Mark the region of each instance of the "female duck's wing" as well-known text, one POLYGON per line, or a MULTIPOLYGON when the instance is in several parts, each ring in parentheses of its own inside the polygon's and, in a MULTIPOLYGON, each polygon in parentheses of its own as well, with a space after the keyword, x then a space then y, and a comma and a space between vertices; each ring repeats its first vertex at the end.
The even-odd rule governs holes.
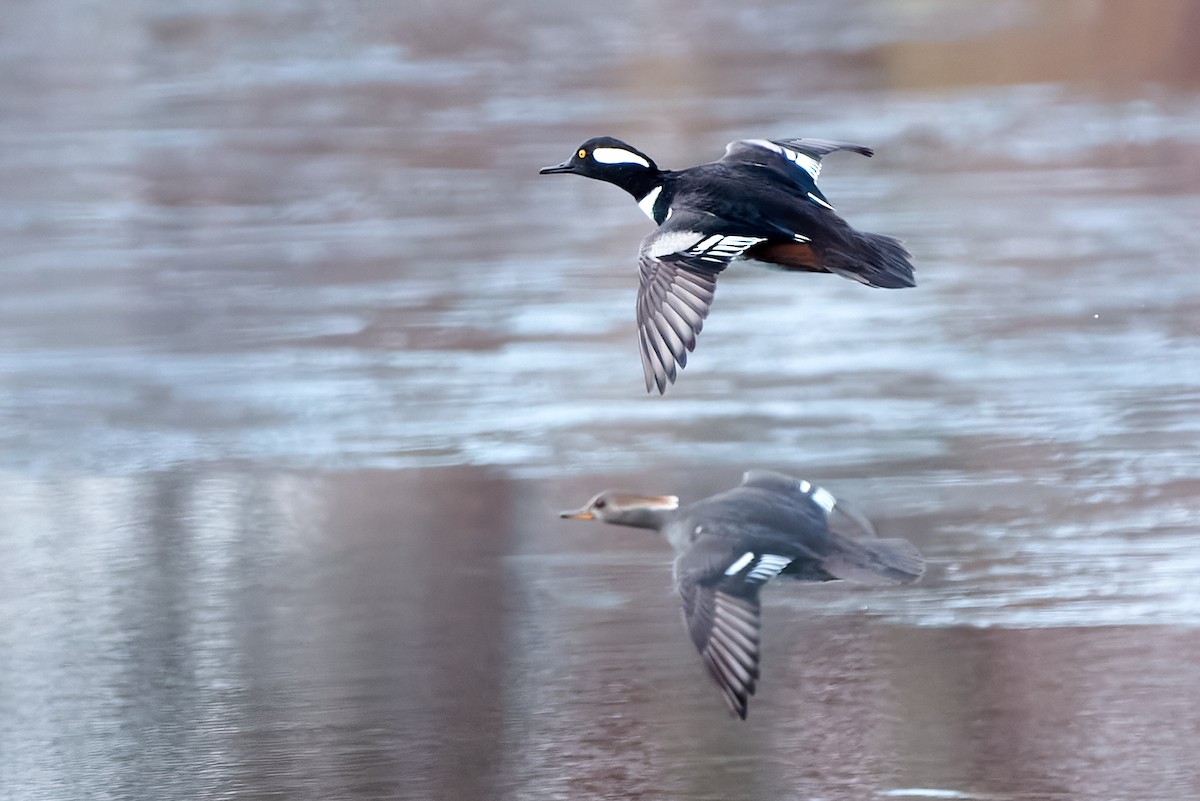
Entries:
POLYGON ((904 539, 879 539, 874 526, 867 517, 820 486, 773 471, 755 469, 744 473, 741 488, 771 493, 776 507, 790 509, 789 516, 794 521, 792 530, 798 535, 802 532, 807 547, 817 554, 821 569, 832 577, 869 585, 909 584, 921 579, 925 569, 925 560, 916 547, 904 539))
POLYGON ((774 553, 770 548, 758 549, 744 543, 755 539, 742 533, 726 537, 716 530, 699 535, 691 548, 677 557, 674 568, 676 588, 682 598, 684 623, 694 644, 733 714, 745 719, 750 696, 754 694, 759 674, 760 617, 759 588, 793 562, 794 555, 774 553))

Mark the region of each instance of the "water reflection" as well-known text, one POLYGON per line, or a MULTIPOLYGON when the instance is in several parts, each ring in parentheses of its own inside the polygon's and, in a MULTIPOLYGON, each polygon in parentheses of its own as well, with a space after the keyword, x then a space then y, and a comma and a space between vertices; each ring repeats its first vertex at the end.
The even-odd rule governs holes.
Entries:
POLYGON ((956 589, 944 576, 911 593, 834 586, 774 588, 764 596, 764 680, 749 722, 728 720, 679 624, 666 546, 644 531, 602 530, 594 538, 563 529, 551 511, 574 487, 562 482, 511 481, 483 468, 327 474, 178 473, 54 483, 6 479, 5 498, 15 499, 2 530, 4 688, 0 732, 6 786, 14 797, 262 795, 340 797, 778 797, 789 793, 842 799, 938 787, 970 797, 1188 797, 1196 788, 1189 756, 1198 731, 1178 704, 1200 689, 1200 640, 1193 629, 1162 626, 995 628, 921 626, 921 593, 936 597, 956 589))
POLYGON ((0 550, 0 794, 6 797, 717 798, 1193 798, 1197 727, 1185 701, 1197 694, 1198 540, 1200 285, 1191 279, 1200 213, 1194 4, 984 2, 694 3, 679 7, 616 1, 598 15, 556 3, 307 5, 273 0, 248 8, 194 0, 158 9, 129 4, 7 4, 0 32, 0 550), (802 135, 857 139, 878 148, 874 161, 830 160, 823 185, 837 207, 864 229, 900 235, 918 256, 921 288, 901 298, 822 278, 729 270, 701 350, 667 400, 643 397, 631 329, 633 247, 647 223, 614 189, 538 179, 534 171, 589 135, 619 134, 676 167, 712 158, 734 137, 802 135), (679 625, 664 545, 637 532, 564 531, 553 512, 602 485, 702 496, 729 486, 750 463, 808 476, 859 502, 887 534, 910 539, 935 560, 925 584, 905 592, 803 587, 767 593, 764 683, 748 724, 727 721, 679 625))
POLYGON ((496 759, 506 617, 496 555, 509 547, 505 527, 489 524, 508 507, 506 486, 473 470, 450 476, 366 474, 326 481, 300 476, 158 474, 139 480, 109 480, 60 488, 7 485, 6 498, 24 493, 29 501, 8 518, 4 607, 24 612, 5 617, 7 722, 1 740, 16 788, 39 795, 46 791, 28 771, 44 766, 47 746, 63 769, 56 790, 107 785, 114 798, 150 793, 184 798, 229 792, 371 796, 401 794, 404 776, 424 775, 452 797, 486 796, 487 765, 496 759), (463 774, 453 766, 464 759, 481 770, 463 774), (441 756, 453 745, 454 759, 443 764, 441 756))

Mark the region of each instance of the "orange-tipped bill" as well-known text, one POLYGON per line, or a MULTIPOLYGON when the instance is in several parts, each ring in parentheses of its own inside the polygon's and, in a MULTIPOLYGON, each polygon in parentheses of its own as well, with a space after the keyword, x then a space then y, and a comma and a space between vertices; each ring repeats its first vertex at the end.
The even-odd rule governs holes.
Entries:
POLYGON ((589 506, 573 511, 564 511, 560 513, 560 518, 565 519, 592 520, 595 517, 589 506))
POLYGON ((560 517, 564 519, 575 519, 586 520, 599 519, 609 522, 618 522, 617 517, 635 513, 639 510, 670 511, 678 508, 678 498, 674 496, 649 496, 626 492, 606 491, 599 494, 578 510, 561 512, 560 517))

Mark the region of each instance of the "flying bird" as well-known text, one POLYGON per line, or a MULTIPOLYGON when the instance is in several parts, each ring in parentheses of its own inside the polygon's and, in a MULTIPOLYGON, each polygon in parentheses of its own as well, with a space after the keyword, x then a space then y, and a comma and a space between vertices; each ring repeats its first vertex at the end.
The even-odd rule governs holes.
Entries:
POLYGON ((915 286, 909 251, 895 238, 855 230, 839 216, 816 184, 824 155, 843 150, 871 156, 874 152, 866 146, 817 139, 743 140, 731 142, 720 160, 678 171, 661 170, 647 154, 614 137, 596 137, 584 142, 566 162, 540 169, 540 174, 571 173, 612 183, 629 192, 658 228, 643 240, 638 257, 640 279, 636 311, 640 351, 647 391, 662 394, 686 364, 713 300, 717 276, 734 260, 752 260, 784 271, 832 273, 875 287, 898 288, 915 286))
POLYGON ((904 539, 878 539, 870 521, 822 488, 774 471, 749 470, 738 487, 680 508, 677 496, 654 496, 612 491, 601 492, 580 509, 561 513, 561 518, 593 520, 660 531, 675 549, 674 586, 682 600, 684 624, 732 713, 744 719, 759 677, 760 613, 759 591, 766 582, 778 576, 808 582, 848 579, 871 585, 910 584, 924 575, 924 559, 913 545, 904 539))

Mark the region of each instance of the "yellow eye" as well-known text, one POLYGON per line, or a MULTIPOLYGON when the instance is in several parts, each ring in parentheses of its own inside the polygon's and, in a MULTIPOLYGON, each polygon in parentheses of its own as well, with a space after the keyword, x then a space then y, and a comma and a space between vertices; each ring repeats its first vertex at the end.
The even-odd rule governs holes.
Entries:
POLYGON ((581 160, 582 159, 586 158, 588 152, 584 149, 580 149, 578 152, 578 156, 581 160))

